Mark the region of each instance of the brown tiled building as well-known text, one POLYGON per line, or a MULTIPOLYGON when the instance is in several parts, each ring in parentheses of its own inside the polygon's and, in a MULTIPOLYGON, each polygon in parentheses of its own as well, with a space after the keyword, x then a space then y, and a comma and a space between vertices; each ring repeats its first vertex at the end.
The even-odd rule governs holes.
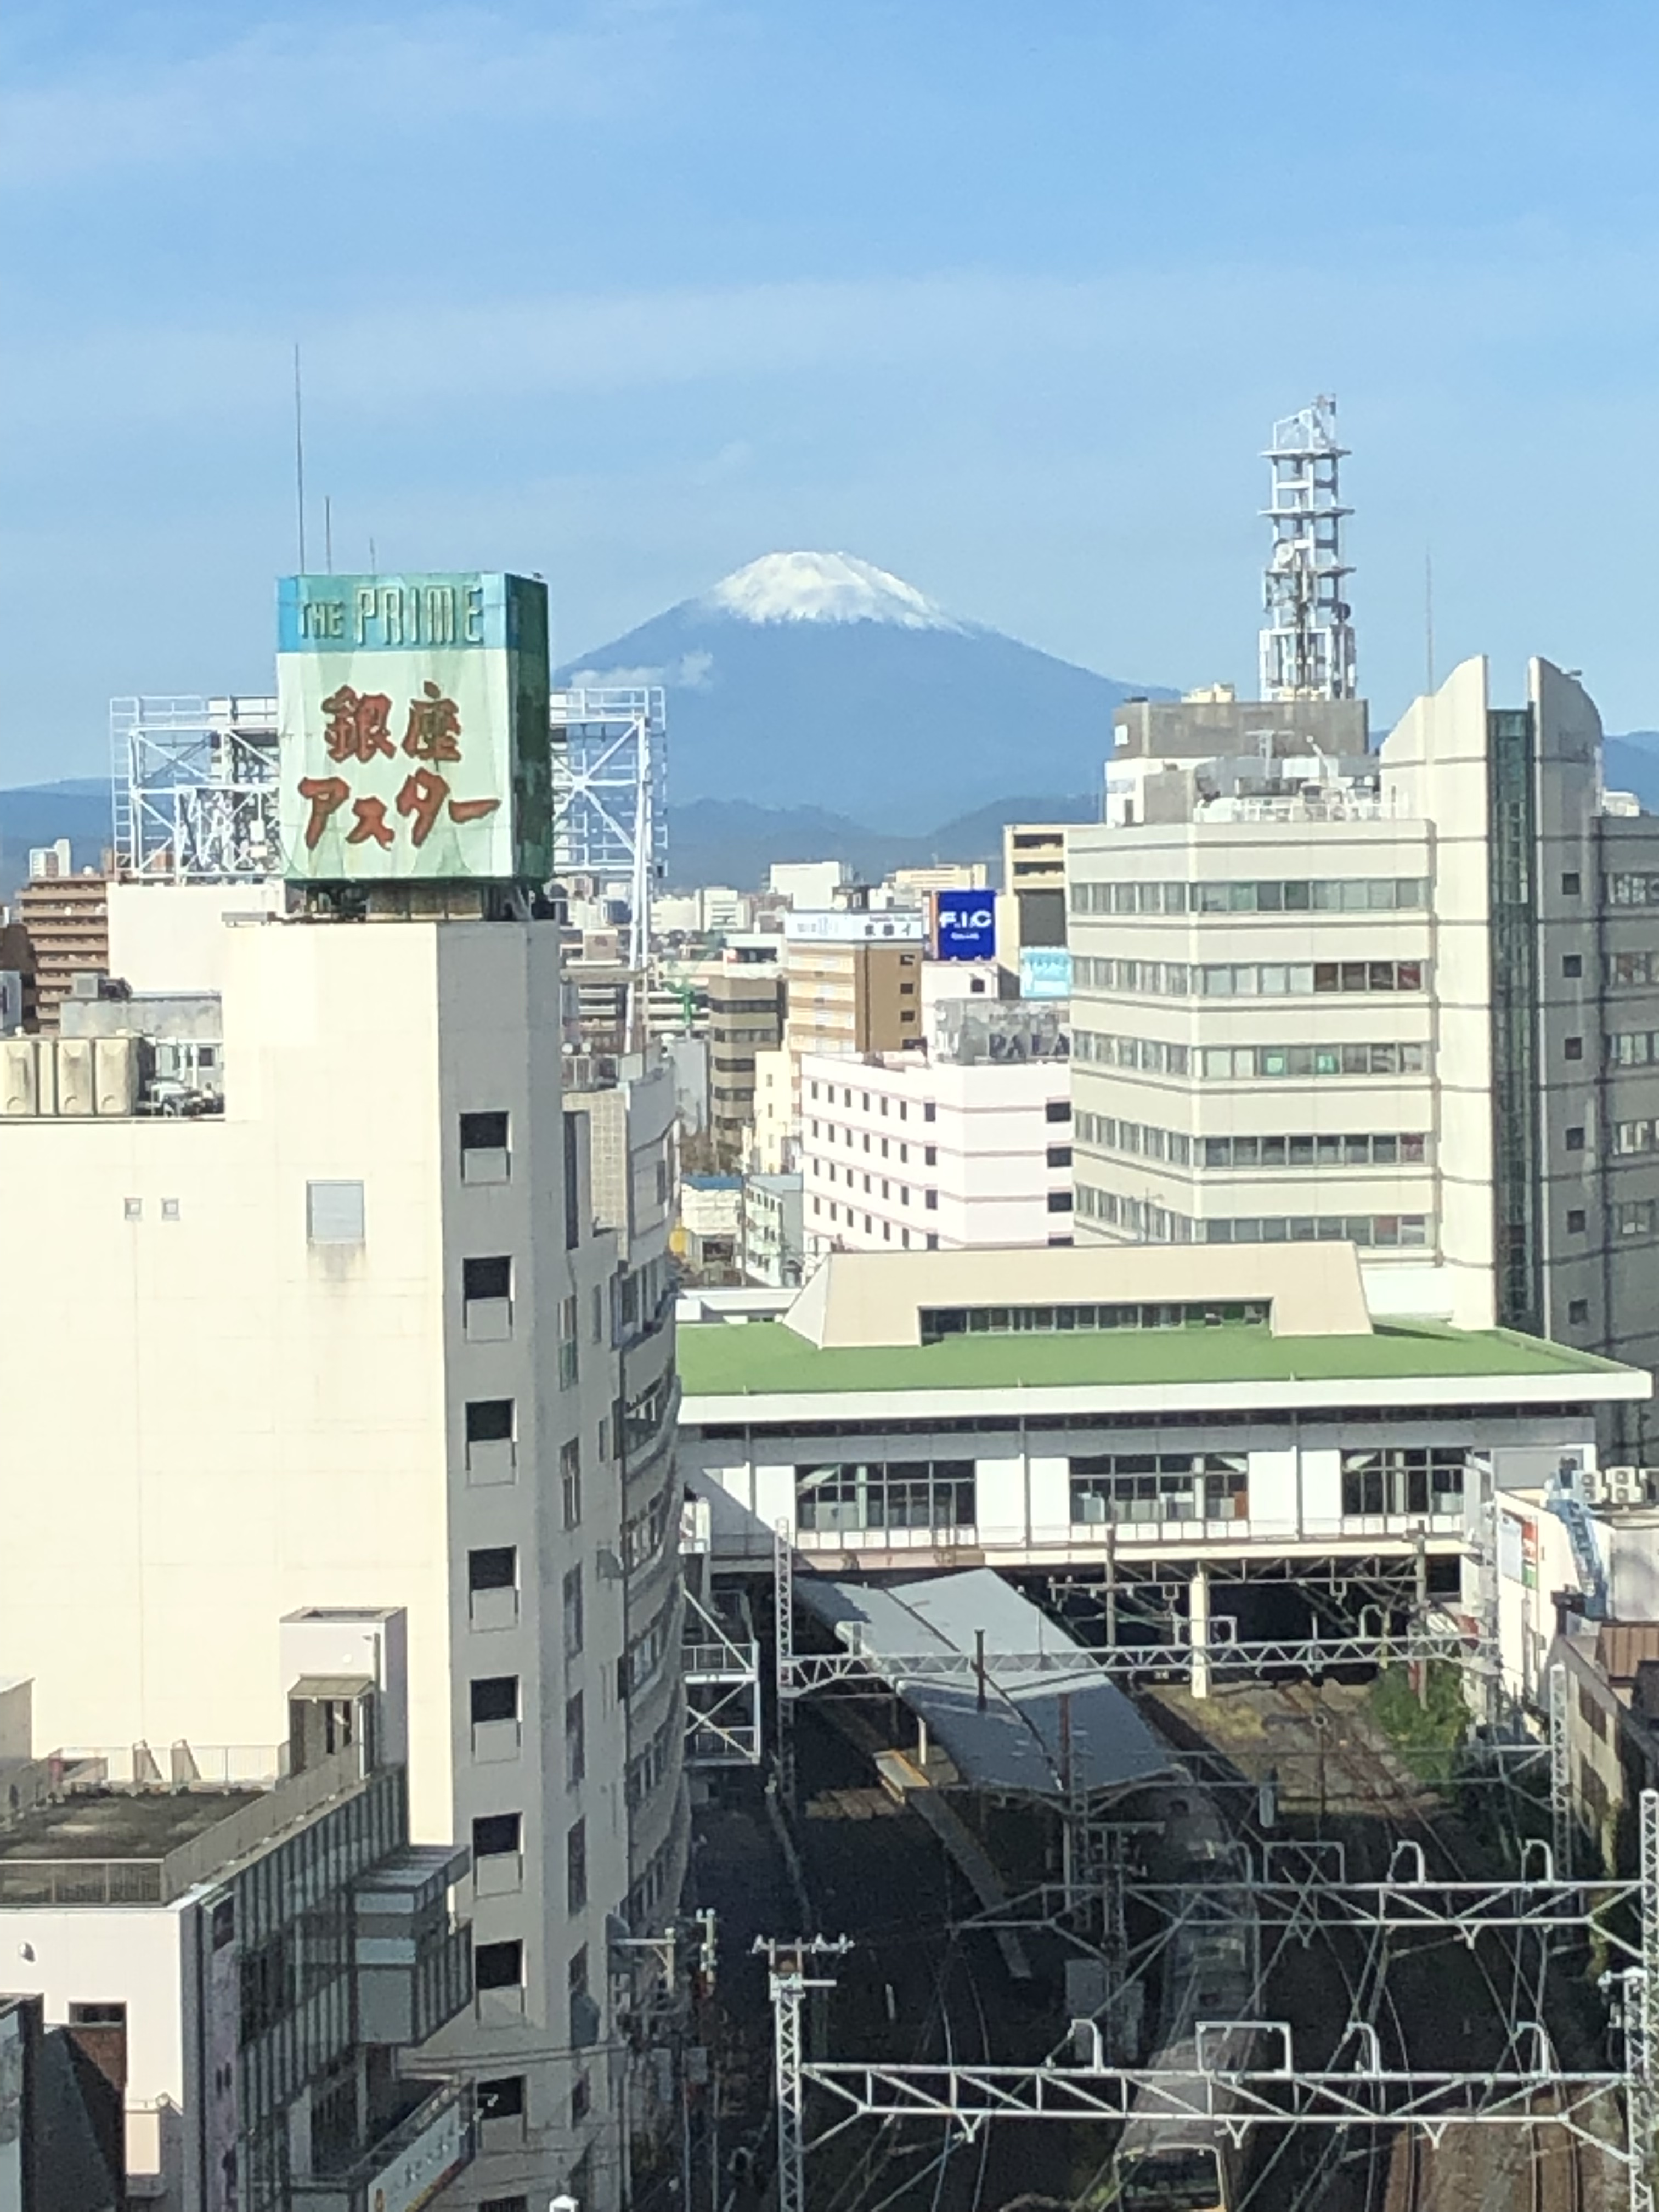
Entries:
POLYGON ((56 1032, 61 1003, 69 995, 76 972, 108 970, 109 945, 106 879, 100 874, 44 875, 31 878, 18 892, 17 914, 33 954, 33 1023, 41 1031, 56 1032))

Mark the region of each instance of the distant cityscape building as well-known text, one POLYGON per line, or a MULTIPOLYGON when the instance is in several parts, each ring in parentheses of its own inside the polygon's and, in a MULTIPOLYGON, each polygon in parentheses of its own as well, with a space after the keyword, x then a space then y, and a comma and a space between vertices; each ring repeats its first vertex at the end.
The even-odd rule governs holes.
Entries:
POLYGON ((32 877, 18 889, 16 916, 30 948, 32 982, 25 998, 24 1018, 27 1025, 52 1034, 58 1028, 60 1008, 75 988, 76 975, 106 971, 109 960, 107 880, 101 875, 65 873, 55 868, 32 877))
POLYGON ((802 1174, 799 1171, 784 1174, 750 1173, 744 1176, 740 1255, 742 1276, 747 1283, 774 1288, 797 1287, 803 1279, 807 1262, 804 1226, 802 1174))
POLYGON ((768 887, 798 908, 821 909, 830 907, 836 891, 851 880, 852 872, 847 863, 840 860, 773 862, 768 870, 768 887))
POLYGON ((851 1057, 809 1054, 801 1057, 801 1146, 806 1249, 812 1257, 834 1250, 939 1249, 1071 1243, 1073 1209, 1071 1118, 1065 1030, 1055 1009, 1025 1008, 1015 1003, 955 1001, 947 1011, 959 1017, 931 1051, 851 1057))
POLYGON ((787 1005, 787 1044, 798 1059, 809 1053, 865 1053, 898 1049, 920 1042, 922 1035, 920 972, 925 945, 925 916, 917 910, 796 912, 787 917, 785 933, 785 975, 787 1005))
POLYGON ((754 1118, 757 1054, 780 1047, 784 1033, 785 981, 775 961, 745 958, 739 952, 728 952, 725 960, 708 971, 704 988, 708 1009, 711 1082, 711 1127, 717 1158, 726 1166, 741 1164, 749 1146, 754 1118))

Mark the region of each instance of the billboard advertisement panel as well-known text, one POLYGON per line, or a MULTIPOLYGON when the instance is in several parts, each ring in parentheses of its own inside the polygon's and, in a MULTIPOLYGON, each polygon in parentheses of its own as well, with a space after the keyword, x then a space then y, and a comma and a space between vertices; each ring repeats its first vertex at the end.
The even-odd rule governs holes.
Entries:
POLYGON ((1019 957, 1020 994, 1023 999, 1056 1000, 1070 998, 1073 988, 1072 954, 1065 947, 1023 947, 1019 957))
POLYGON ((552 873, 547 593, 542 582, 501 574, 464 573, 426 575, 295 575, 279 582, 277 655, 281 832, 285 875, 299 881, 544 880, 552 873))
POLYGON ((979 961, 994 959, 996 943, 995 894, 985 889, 969 890, 942 890, 933 894, 935 957, 945 961, 979 961))

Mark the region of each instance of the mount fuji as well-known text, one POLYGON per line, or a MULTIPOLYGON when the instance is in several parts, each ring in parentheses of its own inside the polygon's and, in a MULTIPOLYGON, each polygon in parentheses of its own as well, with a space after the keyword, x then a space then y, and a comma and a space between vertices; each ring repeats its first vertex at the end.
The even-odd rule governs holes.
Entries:
POLYGON ((562 684, 663 684, 668 694, 670 787, 676 811, 697 800, 741 801, 763 808, 823 808, 887 831, 915 834, 1020 791, 1074 793, 1099 790, 1115 705, 1128 696, 1174 696, 1168 690, 1118 681, 1047 654, 984 626, 958 619, 921 590, 869 562, 842 552, 771 553, 557 672, 562 684))

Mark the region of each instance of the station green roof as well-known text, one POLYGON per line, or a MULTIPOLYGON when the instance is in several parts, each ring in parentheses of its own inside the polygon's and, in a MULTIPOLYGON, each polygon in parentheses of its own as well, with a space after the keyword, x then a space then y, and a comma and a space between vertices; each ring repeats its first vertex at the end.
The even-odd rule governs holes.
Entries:
POLYGON ((1586 1352, 1507 1331, 1463 1331, 1424 1322, 1378 1324, 1371 1332, 1293 1338, 1247 1327, 956 1336, 934 1345, 820 1349, 781 1322, 696 1322, 678 1330, 678 1362, 685 1399, 863 1392, 1356 1381, 1559 1379, 1566 1395, 1592 1398, 1627 1393, 1571 1388, 1595 1378, 1632 1377, 1638 1370, 1586 1352))

